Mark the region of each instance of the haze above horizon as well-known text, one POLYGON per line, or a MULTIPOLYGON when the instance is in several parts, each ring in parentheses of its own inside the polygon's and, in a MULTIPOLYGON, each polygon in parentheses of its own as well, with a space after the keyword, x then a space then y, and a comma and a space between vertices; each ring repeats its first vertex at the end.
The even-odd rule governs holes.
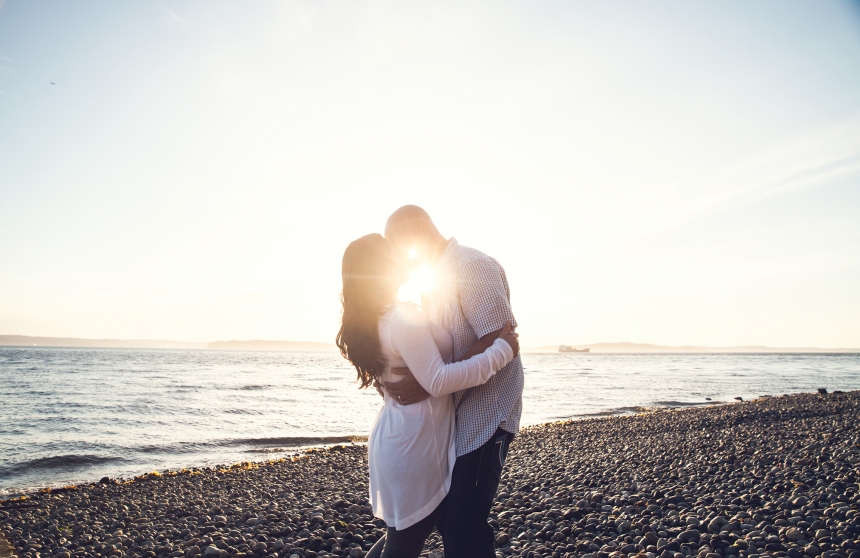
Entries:
POLYGON ((388 213, 406 202, 424 206, 444 233, 496 257, 506 268, 524 346, 586 344, 607 338, 676 346, 860 347, 860 22, 860 9, 855 2, 665 3, 467 2, 266 2, 32 3, 0 0, 0 333, 52 337, 211 340, 222 339, 333 340, 339 317, 340 257, 349 240, 382 229, 388 213))

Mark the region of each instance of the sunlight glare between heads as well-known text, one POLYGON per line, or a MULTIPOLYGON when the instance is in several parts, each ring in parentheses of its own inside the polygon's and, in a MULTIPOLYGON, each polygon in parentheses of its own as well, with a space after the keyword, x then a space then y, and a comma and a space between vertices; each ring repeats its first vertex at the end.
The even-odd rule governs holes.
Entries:
POLYGON ((411 277, 407 282, 403 284, 398 292, 398 297, 403 301, 416 303, 420 305, 421 301, 421 296, 433 290, 436 285, 436 278, 434 270, 430 266, 424 265, 408 273, 411 277))

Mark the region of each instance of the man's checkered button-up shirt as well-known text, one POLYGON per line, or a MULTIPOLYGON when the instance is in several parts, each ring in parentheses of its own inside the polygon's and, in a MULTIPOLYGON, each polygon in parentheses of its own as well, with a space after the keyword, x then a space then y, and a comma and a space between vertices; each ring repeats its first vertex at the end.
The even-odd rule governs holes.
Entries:
MULTIPOLYGON (((454 360, 458 359, 483 336, 501 328, 509 321, 516 327, 516 322, 510 304, 510 291, 504 269, 496 260, 477 250, 462 246, 452 237, 435 269, 437 280, 436 288, 422 299, 422 307, 432 321, 450 333, 454 342, 454 360)), ((517 433, 522 412, 523 370, 521 360, 518 356, 483 385, 455 393, 457 439, 456 444, 458 457, 477 449, 490 439, 498 427, 512 433, 517 433)))

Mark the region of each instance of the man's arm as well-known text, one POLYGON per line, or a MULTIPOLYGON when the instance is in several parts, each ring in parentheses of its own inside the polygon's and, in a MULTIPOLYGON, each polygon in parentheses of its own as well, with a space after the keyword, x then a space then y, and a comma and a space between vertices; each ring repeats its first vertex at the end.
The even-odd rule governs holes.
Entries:
MULTIPOLYGON (((503 327, 484 336, 477 342, 460 358, 452 362, 463 361, 483 352, 492 345, 505 328, 503 327)), ((514 349, 514 357, 518 356, 519 352, 519 344, 514 349)), ((518 337, 518 334, 513 334, 517 337, 518 337)))
POLYGON ((486 336, 499 331, 506 322, 510 322, 515 330, 517 323, 512 311, 508 289, 503 270, 495 261, 487 257, 481 257, 473 260, 464 265, 458 274, 459 288, 459 301, 461 311, 478 337, 483 340, 486 336))

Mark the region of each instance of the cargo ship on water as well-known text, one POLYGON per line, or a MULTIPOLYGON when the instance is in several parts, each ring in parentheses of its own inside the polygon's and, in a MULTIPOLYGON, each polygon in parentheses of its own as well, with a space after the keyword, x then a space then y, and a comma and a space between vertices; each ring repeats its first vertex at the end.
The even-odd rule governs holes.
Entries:
POLYGON ((577 349, 571 346, 564 345, 560 345, 558 351, 558 352, 563 353, 590 353, 590 348, 577 349))

